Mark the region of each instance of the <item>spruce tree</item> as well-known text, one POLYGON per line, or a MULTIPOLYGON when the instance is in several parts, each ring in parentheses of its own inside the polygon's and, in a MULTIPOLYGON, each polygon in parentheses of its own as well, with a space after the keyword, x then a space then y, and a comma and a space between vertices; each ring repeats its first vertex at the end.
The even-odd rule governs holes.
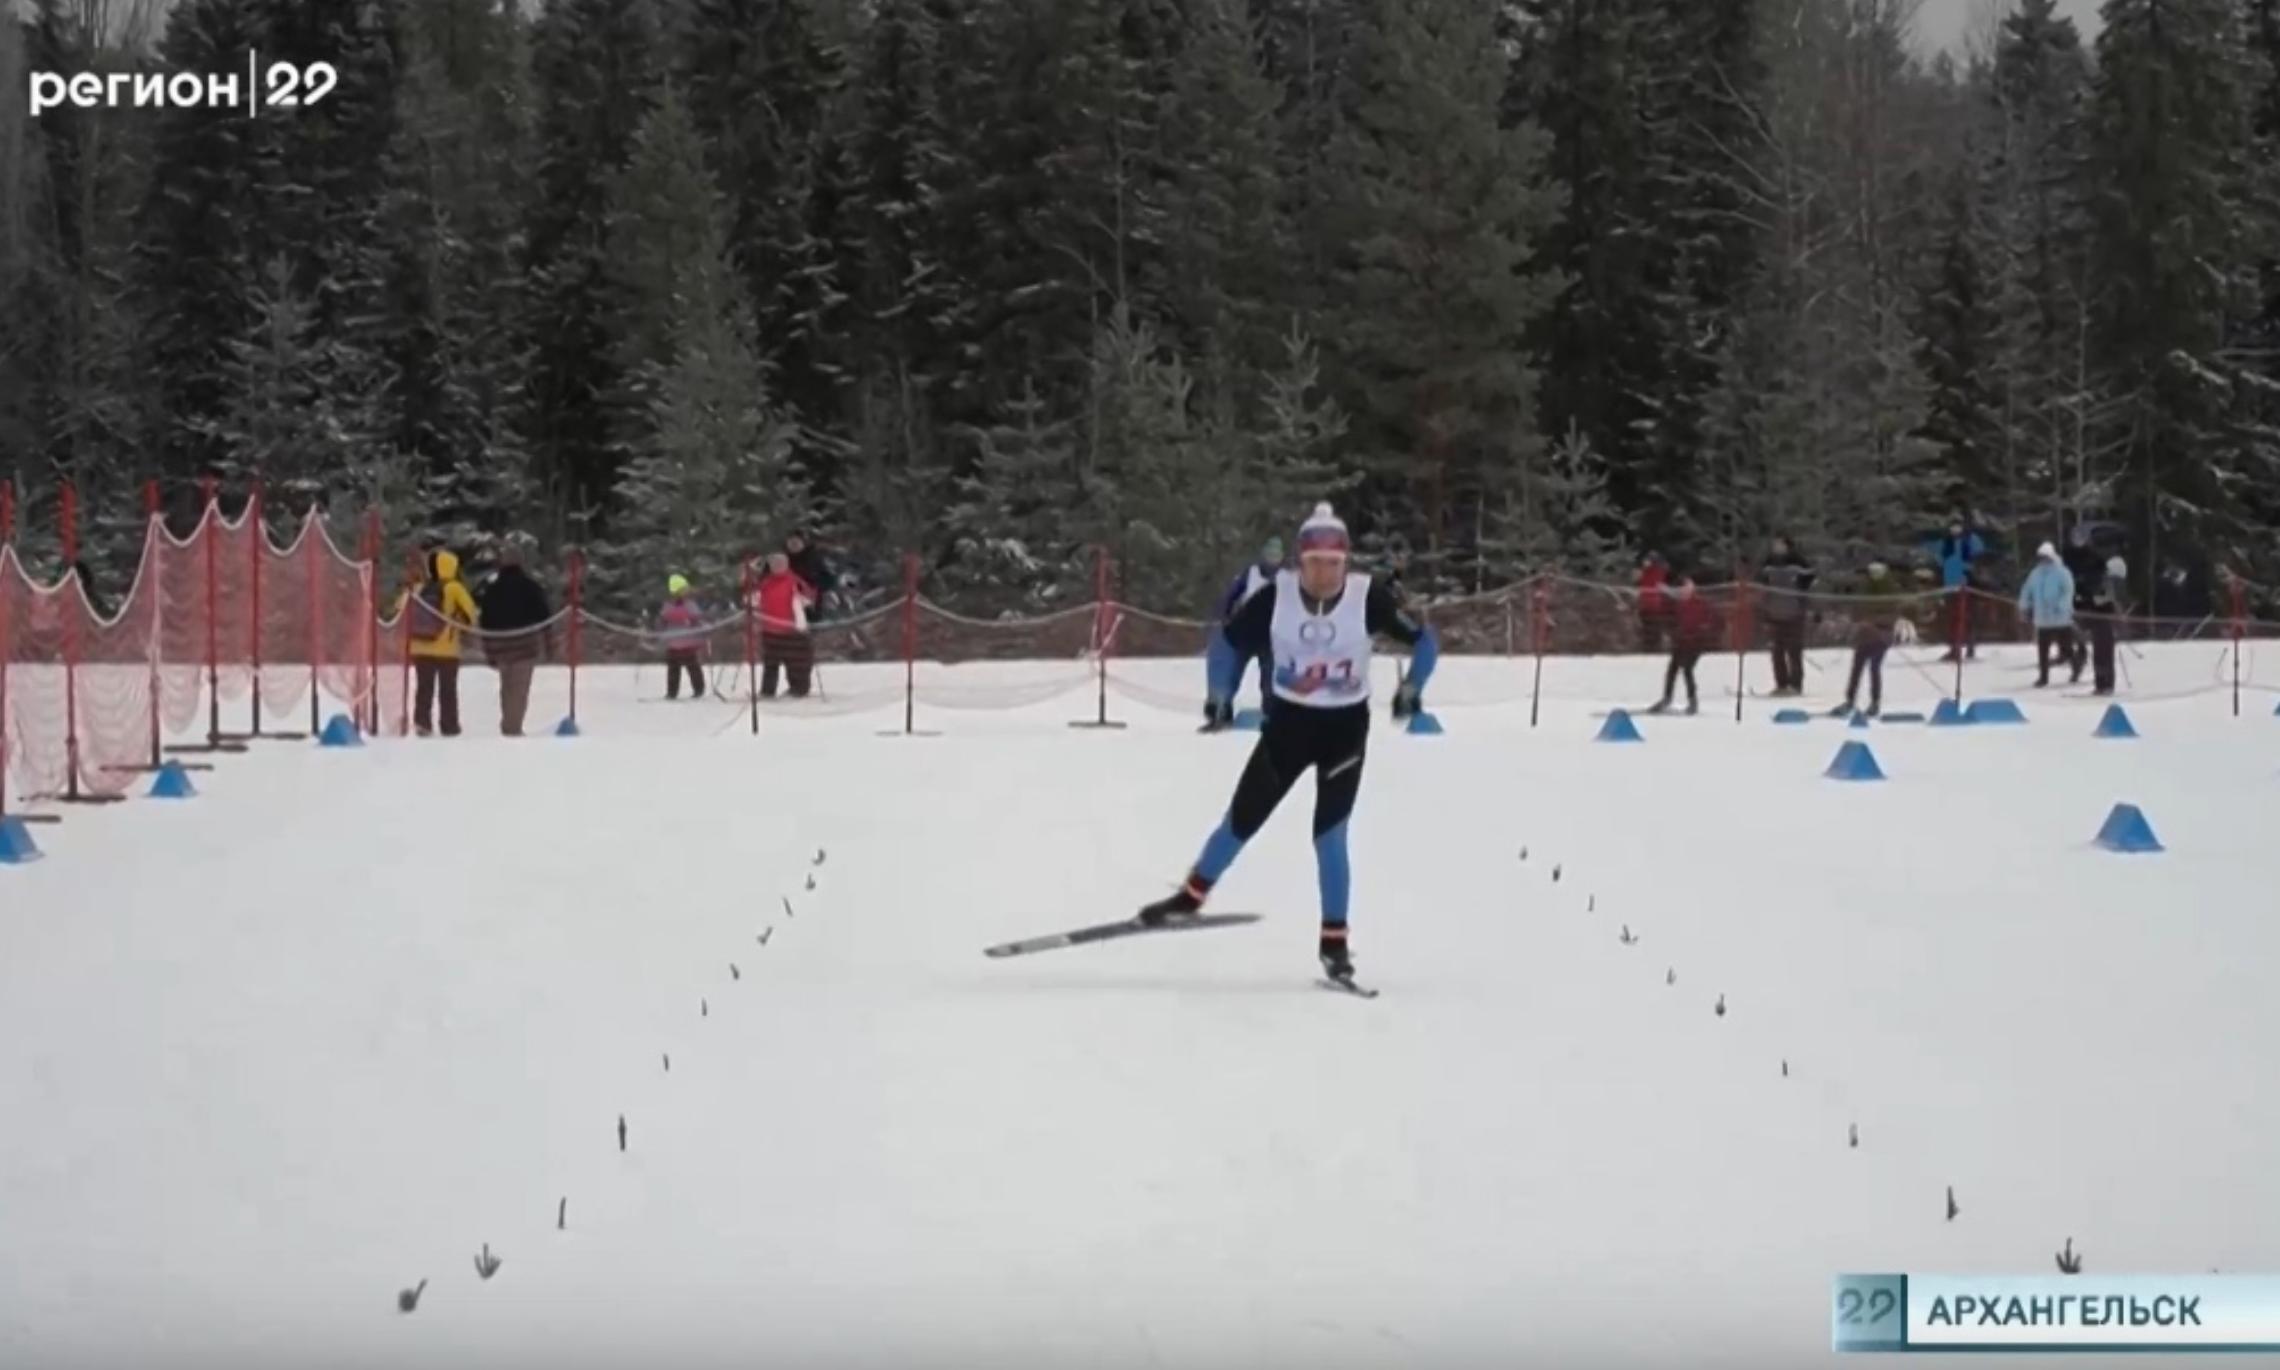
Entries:
POLYGON ((1519 343, 1548 301, 1553 282, 1524 264, 1557 212, 1557 195, 1538 186, 1544 143, 1530 126, 1502 127, 1497 110, 1505 76, 1489 11, 1462 0, 1368 3, 1353 77, 1354 107, 1333 148, 1341 190, 1326 227, 1344 247, 1333 271, 1340 402, 1353 414, 1353 453, 1388 506, 1413 514, 1426 575, 1468 573, 1485 514, 1517 481, 1531 456, 1535 374, 1519 343))
POLYGON ((537 100, 536 181, 526 234, 528 303, 526 319, 533 366, 529 411, 534 460, 557 508, 580 529, 605 514, 623 453, 614 446, 610 397, 624 393, 616 340, 611 331, 609 186, 629 158, 637 130, 655 101, 663 69, 654 7, 645 0, 559 0, 544 9, 533 34, 533 72, 537 100))
POLYGON ((2242 425, 2252 386, 2237 349, 2262 302, 2255 299, 2256 271, 2270 227, 2249 211, 2257 183, 2253 113, 2255 69, 2233 0, 2107 0, 2092 104, 2090 167, 2093 275, 2108 287, 2096 307, 2097 350, 2121 409, 2115 417, 2121 461, 2113 502, 2149 568, 2169 559, 2258 567, 2272 559, 2269 537, 2254 527, 2248 491, 2272 488, 2275 452, 2242 425))

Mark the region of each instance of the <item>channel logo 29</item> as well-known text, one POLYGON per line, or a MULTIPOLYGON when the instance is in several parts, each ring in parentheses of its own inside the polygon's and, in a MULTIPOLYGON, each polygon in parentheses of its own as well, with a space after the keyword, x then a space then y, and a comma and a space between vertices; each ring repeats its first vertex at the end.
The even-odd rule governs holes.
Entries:
POLYGON ((339 73, 331 63, 319 61, 300 66, 287 62, 272 62, 263 73, 264 105, 271 108, 294 108, 321 103, 339 84, 339 73))

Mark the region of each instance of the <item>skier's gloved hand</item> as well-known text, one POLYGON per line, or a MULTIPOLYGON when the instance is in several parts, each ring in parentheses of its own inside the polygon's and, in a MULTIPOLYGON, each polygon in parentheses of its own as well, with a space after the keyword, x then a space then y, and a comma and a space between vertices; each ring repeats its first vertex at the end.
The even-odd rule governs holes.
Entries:
POLYGON ((1918 636, 1915 624, 1910 619, 1902 618, 1896 621, 1894 633, 1895 641, 1902 645, 1909 645, 1916 642, 1918 636))
POLYGON ((1419 690, 1413 685, 1405 683, 1396 690, 1393 697, 1392 716, 1398 720, 1413 716, 1419 709, 1419 690))

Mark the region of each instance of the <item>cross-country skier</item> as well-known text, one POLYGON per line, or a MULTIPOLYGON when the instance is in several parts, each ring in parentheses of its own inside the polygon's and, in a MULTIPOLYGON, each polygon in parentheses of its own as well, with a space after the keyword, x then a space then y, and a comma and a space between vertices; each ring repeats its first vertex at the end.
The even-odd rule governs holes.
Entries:
MULTIPOLYGON (((1236 651, 1225 637, 1225 627, 1245 603, 1272 583, 1284 560, 1284 546, 1280 537, 1271 537, 1262 545, 1255 563, 1248 566, 1231 581, 1218 606, 1219 627, 1214 629, 1207 651, 1207 699, 1205 732, 1217 732, 1231 727, 1234 720, 1234 695, 1240 688, 1249 659, 1236 651), (1217 689, 1218 682, 1231 675, 1233 684, 1223 692, 1217 689)), ((1265 654, 1258 656, 1263 707, 1272 663, 1265 654)))
MULTIPOLYGON (((1298 532, 1299 571, 1278 571, 1271 584, 1246 601, 1224 628, 1236 658, 1271 653, 1273 665, 1263 727, 1224 816, 1179 891, 1140 910, 1140 921, 1154 925, 1199 913, 1207 896, 1300 776, 1311 767, 1317 776, 1313 828, 1321 900, 1320 959, 1329 977, 1350 983, 1348 821, 1359 789, 1368 731, 1372 638, 1388 636, 1413 647, 1411 669, 1400 691, 1406 712, 1413 713, 1438 656, 1432 631, 1408 615, 1381 584, 1348 569, 1350 544, 1346 527, 1326 503, 1318 506, 1298 532)), ((1215 697, 1232 697, 1234 666, 1214 684, 1215 697)))

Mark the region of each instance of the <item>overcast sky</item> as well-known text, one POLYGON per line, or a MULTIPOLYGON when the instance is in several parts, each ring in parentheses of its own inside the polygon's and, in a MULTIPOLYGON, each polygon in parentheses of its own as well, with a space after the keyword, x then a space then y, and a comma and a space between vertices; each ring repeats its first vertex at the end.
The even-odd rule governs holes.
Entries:
MULTIPOLYGON (((1928 48, 1937 49, 1959 46, 1973 15, 1987 6, 1991 0, 1921 0, 1918 27, 1919 37, 1928 48)), ((2059 0, 2058 9, 2061 14, 2074 18, 2086 42, 2094 38, 2098 28, 2097 19, 2099 0, 2059 0)))

